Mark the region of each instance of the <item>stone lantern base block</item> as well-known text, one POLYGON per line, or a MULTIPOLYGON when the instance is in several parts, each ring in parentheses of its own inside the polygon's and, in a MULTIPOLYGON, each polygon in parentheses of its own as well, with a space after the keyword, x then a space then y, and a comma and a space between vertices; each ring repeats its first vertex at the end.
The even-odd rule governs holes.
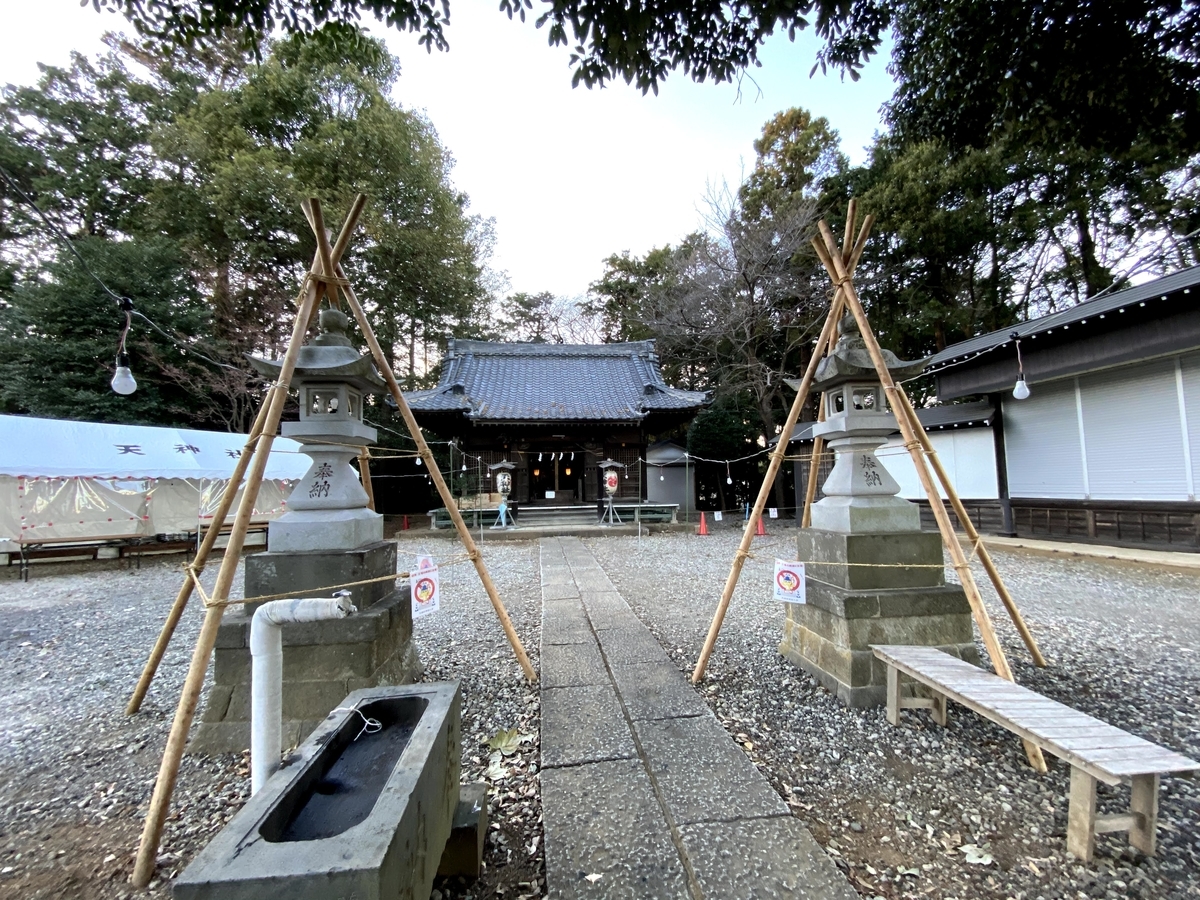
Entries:
MULTIPOLYGON (((283 746, 298 744, 352 691, 362 688, 412 683, 424 670, 412 640, 411 601, 407 584, 388 580, 349 588, 356 611, 345 619, 283 625, 283 746)), ((214 653, 213 680, 199 726, 189 746, 189 752, 216 753, 240 751, 249 747, 251 710, 251 660, 249 638, 252 609, 230 609, 221 624, 214 653)), ((266 552, 246 557, 245 596, 280 593, 292 596, 330 596, 329 585, 396 574, 396 544, 381 542, 351 551, 295 553, 266 552)))
POLYGON ((383 541, 383 516, 364 508, 325 510, 293 510, 271 522, 268 527, 268 546, 270 551, 287 553, 322 550, 352 550, 383 541))
POLYGON ((935 646, 955 656, 978 664, 971 609, 962 588, 944 584, 941 545, 938 535, 915 533, 857 535, 806 529, 798 537, 798 558, 806 561, 806 604, 786 604, 786 617, 779 652, 792 663, 810 673, 846 705, 859 708, 886 704, 886 667, 875 658, 870 645, 889 644, 935 646), (848 566, 847 562, 901 564, 880 567, 848 566))
MULTIPOLYGON (((920 510, 917 505, 895 496, 827 496, 812 506, 811 517, 813 529, 853 533, 920 532, 920 510)), ((826 485, 825 489, 827 494, 830 486, 826 485)))

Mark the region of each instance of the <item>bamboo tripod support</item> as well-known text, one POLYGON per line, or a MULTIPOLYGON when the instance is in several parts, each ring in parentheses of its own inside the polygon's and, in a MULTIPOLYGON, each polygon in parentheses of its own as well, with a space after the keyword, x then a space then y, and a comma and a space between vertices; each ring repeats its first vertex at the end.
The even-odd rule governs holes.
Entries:
MULTIPOLYGON (((873 334, 847 268, 843 263, 834 238, 827 225, 822 221, 819 225, 822 240, 813 239, 813 246, 834 283, 842 287, 845 300, 858 325, 860 333, 897 418, 904 440, 931 506, 945 546, 968 600, 996 673, 1007 680, 1015 680, 965 556, 933 480, 925 455, 925 444, 917 435, 925 432, 888 370, 878 343, 873 334)), ((1039 747, 1023 741, 1031 765, 1039 772, 1047 771, 1045 761, 1039 747)), ((946 485, 948 493, 955 495, 952 486, 946 485)))
MULTIPOLYGON (((258 444, 270 403, 269 394, 260 406, 246 443, 230 477, 228 485, 213 516, 213 525, 206 534, 190 566, 191 571, 198 577, 202 573, 231 508, 258 444)), ((126 708, 126 715, 133 715, 138 712, 194 590, 195 582, 192 577, 186 577, 171 608, 126 708)), ((350 211, 355 222, 361 212, 362 205, 350 211)), ((313 260, 314 270, 320 260, 318 253, 313 260)))
POLYGON ((213 605, 208 607, 194 650, 152 795, 131 880, 135 887, 143 888, 148 885, 154 871, 159 846, 180 764, 224 611, 224 602, 228 596, 242 551, 246 531, 287 395, 288 386, 312 311, 316 308, 320 294, 317 281, 310 278, 294 324, 291 339, 282 365, 279 379, 269 392, 264 405, 266 411, 261 434, 256 444, 249 467, 249 475, 212 593, 213 605))
POLYGON ((1021 613, 994 564, 987 549, 949 478, 928 435, 920 424, 910 399, 902 387, 898 387, 898 392, 910 422, 917 421, 916 435, 921 442, 925 454, 952 505, 956 515, 1008 613, 1028 649, 1035 664, 1044 668, 1047 664, 1021 613))
MULTIPOLYGON (((441 499, 449 513, 466 551, 473 564, 526 678, 531 683, 536 682, 538 677, 517 634, 488 570, 415 418, 359 301, 340 264, 335 258, 334 271, 338 284, 371 351, 378 369, 388 386, 391 393, 417 447, 418 454, 423 461, 441 499)), ((328 236, 314 216, 311 220, 323 256, 328 250, 328 236)), ((314 203, 313 212, 320 209, 314 203)))
MULTIPOLYGON (((206 534, 190 566, 191 571, 197 575, 201 574, 228 515, 259 441, 269 405, 269 396, 261 405, 241 455, 237 461, 233 472, 213 518, 213 523, 206 534)), ((131 716, 138 712, 179 622, 194 590, 195 580, 186 576, 126 708, 126 714, 131 716)))
MULTIPOLYGON (((842 290, 838 288, 787 418, 779 435, 778 443, 770 455, 770 463, 751 514, 746 523, 743 535, 702 650, 691 676, 692 683, 698 683, 703 677, 735 588, 749 551, 759 518, 762 514, 803 406, 810 392, 816 369, 835 332, 842 305, 842 290)), ((846 263, 852 270, 860 258, 873 222, 873 216, 866 216, 854 248, 848 252, 846 263)), ((851 234, 857 205, 852 199, 849 209, 847 235, 851 234)))
MULTIPOLYGON (((244 541, 304 336, 316 314, 320 299, 328 291, 332 305, 337 305, 336 284, 350 303, 377 363, 397 398, 413 436, 444 500, 450 495, 421 432, 399 389, 397 382, 339 263, 367 199, 359 194, 351 208, 335 245, 330 247, 319 202, 314 199, 304 208, 318 240, 318 253, 301 294, 289 344, 276 383, 269 389, 217 513, 216 523, 224 522, 242 477, 248 472, 246 483, 188 671, 156 779, 131 880, 134 887, 146 888, 153 875, 159 846, 179 768, 229 594, 244 545, 244 541)), ((126 711, 137 711, 196 582, 189 572, 126 711)), ((455 515, 460 532, 528 680, 537 678, 461 516, 455 515)), ((221 529, 213 527, 202 544, 191 570, 198 575, 221 529)), ((369 469, 364 469, 363 480, 369 482, 369 469)))
POLYGON ((368 499, 368 504, 367 508, 373 512, 376 511, 375 499, 370 469, 370 456, 367 448, 363 447, 358 457, 360 476, 363 488, 367 495, 368 499))

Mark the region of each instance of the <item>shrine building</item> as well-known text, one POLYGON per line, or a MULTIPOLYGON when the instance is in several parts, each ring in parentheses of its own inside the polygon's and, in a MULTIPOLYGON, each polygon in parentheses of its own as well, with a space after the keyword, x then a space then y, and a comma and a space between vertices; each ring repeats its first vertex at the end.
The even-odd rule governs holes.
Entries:
POLYGON ((422 429, 456 442, 462 452, 482 460, 481 471, 506 459, 514 464, 512 498, 517 503, 562 505, 592 503, 602 495, 598 463, 608 458, 625 466, 617 498, 640 500, 647 494, 644 462, 648 441, 690 421, 711 399, 708 393, 676 389, 664 383, 653 341, 587 345, 491 342, 450 339, 438 385, 434 389, 404 393, 422 429))

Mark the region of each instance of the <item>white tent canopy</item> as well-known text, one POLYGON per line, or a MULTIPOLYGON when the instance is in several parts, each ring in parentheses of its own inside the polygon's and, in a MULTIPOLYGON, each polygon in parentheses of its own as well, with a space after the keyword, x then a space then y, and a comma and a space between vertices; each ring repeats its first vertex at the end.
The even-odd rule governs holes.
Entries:
MULTIPOLYGON (((135 479, 161 478, 228 479, 245 444, 247 435, 148 426, 96 423, 0 415, 0 475, 32 477, 85 477, 135 479)), ((297 441, 276 437, 264 476, 269 479, 300 479, 312 461, 300 453, 297 441)))
MULTIPOLYGON (((0 552, 11 552, 15 542, 26 544, 62 541, 116 540, 193 533, 210 524, 246 440, 246 435, 170 428, 0 416, 0 552)), ((256 500, 253 520, 261 523, 283 513, 294 482, 302 478, 310 463, 295 441, 277 437, 267 464, 264 480, 256 500)))

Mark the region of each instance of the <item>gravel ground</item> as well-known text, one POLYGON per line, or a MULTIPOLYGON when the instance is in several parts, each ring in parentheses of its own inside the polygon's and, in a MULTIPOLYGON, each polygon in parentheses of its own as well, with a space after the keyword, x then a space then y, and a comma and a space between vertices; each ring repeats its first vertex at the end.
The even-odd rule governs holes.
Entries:
MULTIPOLYGON (((181 581, 180 556, 144 561, 140 569, 118 562, 36 566, 28 583, 17 581, 15 569, 0 569, 0 666, 7 689, 0 694, 0 897, 114 898, 168 895, 171 880, 241 806, 249 790, 248 755, 185 756, 150 893, 134 891, 128 883, 148 801, 203 612, 195 602, 186 613, 140 713, 128 719, 123 709, 181 581)), ((490 768, 491 820, 484 877, 478 883, 439 882, 435 898, 473 898, 482 896, 535 897, 544 893, 540 804, 536 775, 539 697, 526 683, 470 563, 459 563, 443 570, 443 612, 417 622, 414 634, 430 680, 462 679, 463 696, 464 780, 484 781, 492 750, 482 743, 501 730, 517 729, 519 750, 490 768)), ((537 544, 504 544, 487 548, 488 566, 535 666, 539 647, 540 597, 537 544)), ((400 543, 401 560, 426 549, 442 560, 455 553, 455 544, 406 539, 400 543)), ((218 564, 214 559, 204 583, 211 584, 218 564)))
MULTIPOLYGON (((948 729, 937 728, 922 711, 905 711, 900 728, 889 727, 882 710, 850 711, 776 653, 784 621, 781 605, 769 600, 774 557, 794 557, 794 530, 772 524, 772 536, 756 538, 702 686, 707 703, 865 896, 891 898, 1200 898, 1200 785, 1193 779, 1163 778, 1156 858, 1130 850, 1120 834, 1101 835, 1093 864, 1085 867, 1064 852, 1069 767, 1048 756, 1050 775, 1038 777, 1028 766, 1017 738, 976 715, 953 705, 948 729)), ((1020 683, 1193 758, 1200 758, 1200 584, 1195 577, 1129 564, 995 552, 994 558, 1051 666, 1036 670, 1007 618, 997 624, 1002 643, 1020 683)), ((741 534, 728 528, 705 538, 683 535, 585 540, 630 604, 687 673, 696 660, 741 534)), ((1100 787, 1101 810, 1117 812, 1128 800, 1128 789, 1100 787)), ((996 618, 1005 615, 980 568, 974 573, 996 618)))
MULTIPOLYGON (((1194 780, 1163 779, 1158 858, 1148 859, 1126 848, 1118 835, 1100 836, 1094 865, 1084 868, 1064 853, 1068 769, 1052 762, 1051 774, 1041 778, 1028 769, 1016 738, 970 713, 953 709, 949 729, 935 728, 922 713, 906 712, 900 729, 888 727, 881 710, 849 711, 775 653, 783 621, 780 606, 766 599, 774 556, 791 557, 793 531, 772 525, 775 535, 757 539, 701 691, 717 715, 867 898, 1200 898, 1200 790, 1194 780)), ((140 898, 127 884, 143 816, 202 612, 189 610, 140 715, 126 719, 124 705, 180 580, 178 556, 131 569, 112 564, 38 567, 27 585, 0 569, 0 667, 9 686, 0 703, 0 897, 140 898)), ((998 553, 994 555, 1052 666, 1034 670, 1008 622, 999 623, 1001 637, 1021 683, 1193 757, 1200 756, 1200 603, 1195 578, 1132 565, 998 553)), ((492 788, 485 877, 474 883, 439 881, 434 898, 537 898, 545 892, 537 770, 539 693, 526 685, 471 565, 460 563, 443 569, 443 610, 415 624, 415 637, 430 680, 460 678, 463 685, 464 780, 488 780, 492 788), (508 756, 486 745, 499 732, 512 730, 508 756)), ((682 535, 585 540, 631 604, 687 673, 695 661, 740 534, 730 528, 704 538, 682 535)), ((238 809, 248 790, 247 758, 186 756, 150 896, 167 896, 170 880, 238 809)), ((526 649, 537 665, 540 613, 537 543, 488 544, 484 556, 526 649)), ((401 560, 427 550, 443 560, 457 552, 455 544, 415 533, 400 540, 401 560)), ((1101 803, 1114 810, 1128 794, 1101 787, 1101 803)))

